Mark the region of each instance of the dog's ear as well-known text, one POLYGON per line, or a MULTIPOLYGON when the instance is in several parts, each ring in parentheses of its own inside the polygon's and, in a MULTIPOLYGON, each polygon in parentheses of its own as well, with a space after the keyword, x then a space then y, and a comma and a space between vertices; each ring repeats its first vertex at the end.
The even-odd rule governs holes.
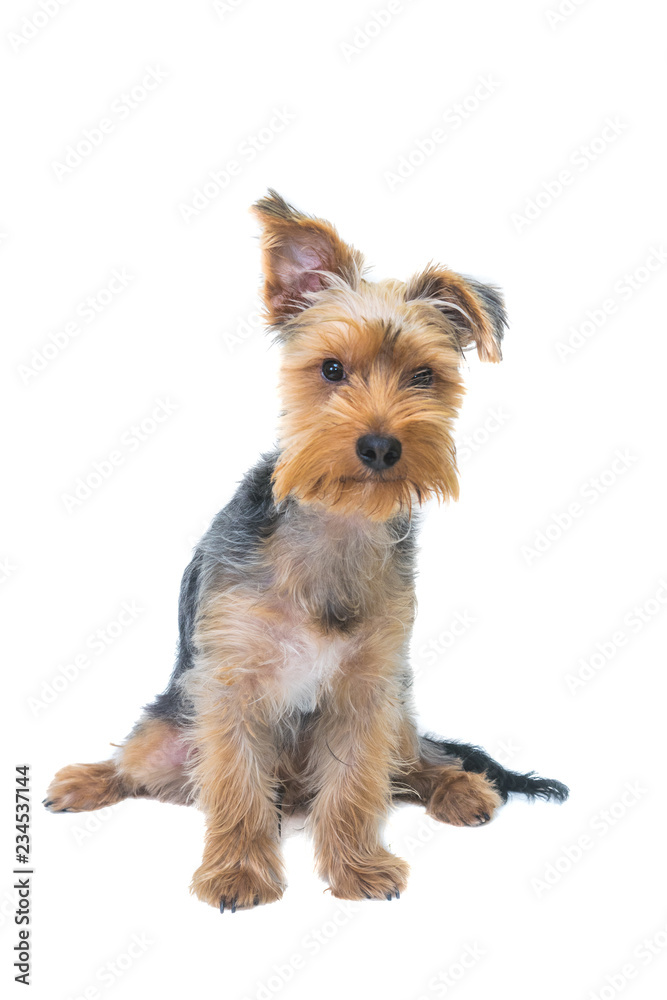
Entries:
POLYGON ((427 300, 445 316, 452 327, 461 350, 475 346, 481 360, 497 362, 501 360, 501 343, 507 322, 502 293, 495 286, 482 283, 439 266, 431 265, 407 283, 406 300, 427 300))
POLYGON ((252 209, 262 225, 261 243, 265 281, 263 296, 269 320, 274 325, 295 315, 309 305, 311 293, 320 291, 331 283, 333 274, 356 287, 364 261, 359 253, 341 240, 333 226, 323 220, 313 218, 300 212, 287 203, 274 190, 269 190, 268 195, 253 205, 252 209))

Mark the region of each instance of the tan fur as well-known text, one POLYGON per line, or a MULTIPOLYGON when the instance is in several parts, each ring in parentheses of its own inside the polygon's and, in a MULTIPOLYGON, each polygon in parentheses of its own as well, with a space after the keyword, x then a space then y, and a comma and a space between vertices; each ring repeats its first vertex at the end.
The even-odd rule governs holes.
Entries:
POLYGON ((150 797, 186 805, 192 797, 184 767, 187 752, 182 735, 177 728, 157 719, 142 720, 127 740, 118 750, 114 758, 97 764, 77 764, 68 766, 57 772, 47 791, 48 808, 53 812, 72 811, 86 811, 103 808, 129 797, 150 797))
POLYGON ((265 309, 283 347, 281 379, 283 409, 272 495, 281 516, 248 556, 210 570, 200 593, 193 644, 197 654, 177 680, 186 710, 179 725, 146 715, 111 761, 65 768, 57 774, 48 792, 52 810, 97 808, 130 796, 149 796, 172 802, 196 802, 206 815, 205 853, 190 887, 199 898, 222 909, 244 908, 280 898, 286 885, 280 849, 280 810, 305 806, 319 870, 334 895, 347 899, 392 898, 405 888, 408 866, 384 848, 381 829, 394 796, 421 801, 433 817, 461 826, 486 822, 501 800, 486 777, 422 759, 408 691, 407 650, 416 608, 410 570, 398 552, 406 517, 427 499, 457 499, 458 486, 453 427, 464 394, 459 368, 463 349, 475 343, 482 359, 499 360, 499 298, 445 268, 431 266, 410 281, 367 282, 360 253, 342 241, 331 224, 302 214, 272 193, 254 207, 262 225, 265 309), (356 448, 360 437, 371 434, 399 439, 401 456, 381 471, 362 462, 356 448), (322 367, 327 358, 340 362, 346 375, 341 382, 326 381, 322 367), (421 387, 412 380, 421 369, 431 373, 421 387))
MULTIPOLYGON (((348 638, 325 635, 321 624, 313 620, 307 597, 316 595, 314 576, 326 587, 328 569, 316 560, 300 561, 298 542, 288 526, 266 545, 266 564, 256 568, 257 576, 271 572, 273 583, 268 596, 247 588, 218 594, 202 611, 197 637, 200 660, 184 681, 197 716, 191 739, 197 750, 191 774, 208 821, 204 861, 193 881, 193 891, 202 899, 240 907, 279 898, 284 881, 278 852, 278 820, 274 796, 282 762, 291 756, 289 712, 319 708, 300 778, 302 791, 312 799, 310 814, 320 869, 335 894, 383 896, 404 886, 406 867, 383 851, 378 834, 391 800, 390 777, 405 768, 410 760, 398 737, 404 724, 395 680, 412 615, 412 600, 399 585, 386 559, 387 538, 376 539, 375 584, 364 588, 366 625, 348 638), (387 594, 395 592, 393 603, 387 607, 387 594)), ((411 756, 416 758, 416 733, 412 732, 411 756)), ((374 528, 371 534, 383 537, 383 528, 374 528)))
POLYGON ((342 661, 336 688, 324 702, 321 718, 315 731, 311 765, 316 796, 311 808, 310 817, 320 875, 329 882, 333 894, 345 898, 385 898, 405 888, 408 869, 406 863, 388 853, 381 844, 381 832, 391 801, 391 778, 414 765, 417 757, 417 734, 403 710, 397 683, 400 651, 405 641, 405 626, 398 615, 399 607, 388 607, 386 617, 376 617, 365 624, 353 652, 342 661))
POLYGON ((401 784, 400 797, 405 801, 419 802, 425 805, 428 814, 437 820, 457 826, 473 826, 482 825, 490 820, 503 801, 492 782, 484 775, 463 770, 460 763, 454 761, 446 765, 434 765, 420 758, 418 765, 406 774, 401 784))
POLYGON ((457 319, 457 329, 462 349, 475 345, 480 359, 484 361, 499 362, 502 356, 498 339, 494 332, 492 321, 482 301, 475 293, 466 278, 442 266, 431 265, 408 283, 406 294, 408 298, 424 297, 443 306, 451 302, 450 316, 457 319))
POLYGON ((115 804, 131 794, 116 769, 112 760, 92 764, 77 764, 66 766, 57 772, 47 790, 47 807, 54 812, 75 812, 96 810, 115 804))
POLYGON ((309 327, 296 330, 284 347, 281 377, 285 410, 278 430, 282 452, 275 476, 275 493, 278 500, 291 494, 308 503, 323 503, 339 513, 356 513, 381 522, 432 497, 446 499, 459 497, 453 426, 464 394, 459 370, 460 353, 442 315, 418 301, 407 303, 403 284, 389 281, 373 285, 362 281, 359 291, 332 288, 322 292, 309 312, 309 327), (404 459, 379 479, 360 466, 355 449, 357 439, 364 433, 391 434, 402 440, 404 459), (407 392, 406 385, 417 364, 432 368, 436 383, 433 391, 407 392), (320 372, 323 357, 341 360, 348 376, 343 384, 326 383, 320 372), (393 341, 391 353, 387 348, 387 338, 393 341))

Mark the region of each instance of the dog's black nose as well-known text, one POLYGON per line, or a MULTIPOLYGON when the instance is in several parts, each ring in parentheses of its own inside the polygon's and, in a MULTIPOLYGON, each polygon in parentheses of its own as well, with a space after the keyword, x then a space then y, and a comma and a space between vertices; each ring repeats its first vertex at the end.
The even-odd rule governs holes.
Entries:
POLYGON ((371 469, 381 471, 395 465, 401 457, 401 443, 395 438, 369 434, 357 439, 357 453, 362 462, 371 469))

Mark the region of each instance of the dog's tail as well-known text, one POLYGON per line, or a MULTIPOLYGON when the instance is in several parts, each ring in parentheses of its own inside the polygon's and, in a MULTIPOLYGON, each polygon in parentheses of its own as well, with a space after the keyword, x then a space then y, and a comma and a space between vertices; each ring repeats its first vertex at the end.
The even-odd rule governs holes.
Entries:
POLYGON ((458 760, 465 771, 477 773, 485 773, 488 779, 492 781, 504 802, 510 793, 522 794, 532 799, 538 798, 563 802, 568 798, 569 788, 560 781, 539 777, 534 772, 522 773, 508 770, 488 755, 482 748, 457 741, 445 741, 432 736, 421 736, 420 745, 422 757, 432 763, 445 763, 452 760, 458 760))

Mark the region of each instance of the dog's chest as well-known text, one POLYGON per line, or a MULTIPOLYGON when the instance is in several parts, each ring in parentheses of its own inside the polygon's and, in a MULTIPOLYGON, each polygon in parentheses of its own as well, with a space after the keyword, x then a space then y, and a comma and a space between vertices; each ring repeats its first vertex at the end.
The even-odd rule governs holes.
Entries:
POLYGON ((284 519, 267 549, 273 592, 309 616, 313 628, 333 636, 351 635, 361 622, 380 612, 387 599, 393 573, 393 544, 385 525, 372 523, 362 518, 335 516, 324 512, 300 510, 284 519))
POLYGON ((273 671, 272 684, 276 701, 285 709, 311 712, 319 704, 325 691, 336 682, 336 678, 350 656, 353 640, 341 637, 319 635, 307 626, 289 628, 283 639, 283 655, 273 671))
POLYGON ((386 601, 392 546, 382 525, 371 525, 361 520, 300 512, 300 516, 285 520, 267 548, 270 576, 269 597, 278 619, 272 640, 279 651, 272 679, 276 696, 286 706, 308 711, 316 706, 323 690, 335 682, 337 676, 354 655, 364 632, 364 624, 380 612, 386 601))

